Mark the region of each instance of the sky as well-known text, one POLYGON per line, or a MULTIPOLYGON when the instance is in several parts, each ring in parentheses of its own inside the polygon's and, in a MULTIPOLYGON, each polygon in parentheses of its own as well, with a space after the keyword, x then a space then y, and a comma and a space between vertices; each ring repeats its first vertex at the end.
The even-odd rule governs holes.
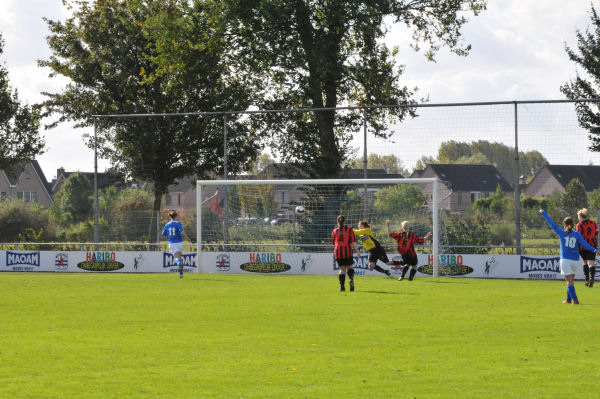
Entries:
MULTIPOLYGON (((486 11, 475 17, 462 29, 464 41, 473 45, 469 57, 460 57, 444 49, 439 52, 434 63, 426 61, 424 55, 409 48, 410 32, 400 26, 392 26, 386 40, 389 45, 399 47, 398 61, 406 67, 401 82, 408 87, 419 87, 419 97, 428 97, 430 103, 532 100, 547 100, 564 99, 559 87, 575 76, 576 66, 566 57, 565 46, 576 47, 576 29, 583 31, 590 25, 590 0, 490 0, 486 11)), ((45 38, 48 33, 46 24, 41 18, 64 21, 69 13, 60 0, 0 0, 0 30, 5 42, 4 53, 0 58, 0 62, 9 72, 10 85, 18 91, 20 100, 31 104, 42 101, 44 97, 40 92, 57 92, 66 82, 62 77, 49 78, 49 70, 37 67, 37 59, 48 59, 50 55, 45 38)), ((56 170, 62 166, 68 171, 93 171, 94 165, 93 151, 85 146, 81 137, 84 129, 76 129, 66 123, 44 133, 47 145, 46 153, 39 156, 38 160, 48 180, 56 176, 56 170)), ((109 166, 108 161, 99 160, 100 172, 109 166)))

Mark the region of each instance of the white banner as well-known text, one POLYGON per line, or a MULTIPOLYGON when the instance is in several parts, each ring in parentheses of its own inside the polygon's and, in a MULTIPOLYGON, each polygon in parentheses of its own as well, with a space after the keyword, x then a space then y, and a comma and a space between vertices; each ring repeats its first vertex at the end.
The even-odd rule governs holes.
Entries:
MULTIPOLYGON (((169 253, 150 251, 14 251, 0 251, 0 271, 84 272, 157 273, 177 272, 173 256, 169 253)), ((184 272, 223 273, 295 274, 328 275, 337 273, 338 267, 331 253, 303 253, 271 252, 265 253, 243 252, 203 252, 199 269, 196 260, 196 253, 183 253, 184 272)), ((449 254, 440 256, 439 276, 450 276, 488 278, 542 279, 563 279, 559 266, 559 257, 539 255, 471 255, 449 254)), ((419 254, 418 276, 431 276, 433 271, 433 255, 419 254)), ((356 275, 382 275, 368 268, 368 256, 364 255, 359 258, 355 257, 354 267, 356 275)), ((401 268, 380 264, 383 268, 390 269, 395 276, 401 274, 401 268)), ((575 277, 583 280, 583 272, 581 267, 575 277)), ((398 254, 391 259, 400 259, 398 254)))

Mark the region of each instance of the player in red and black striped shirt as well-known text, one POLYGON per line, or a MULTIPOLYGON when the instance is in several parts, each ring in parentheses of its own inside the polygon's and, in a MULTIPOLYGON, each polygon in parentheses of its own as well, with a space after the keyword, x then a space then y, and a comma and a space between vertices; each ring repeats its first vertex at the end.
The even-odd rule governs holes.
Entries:
POLYGON ((425 237, 420 237, 409 230, 409 221, 403 221, 401 225, 403 231, 395 233, 392 233, 390 227, 390 220, 387 220, 386 223, 389 236, 397 241, 397 246, 399 254, 402 256, 404 265, 401 276, 399 280, 403 280, 409 268, 412 267, 408 281, 412 281, 416 273, 418 262, 417 255, 414 248, 414 244, 422 244, 432 235, 429 231, 425 237))
MULTIPOLYGON (((593 221, 589 217, 587 209, 584 208, 579 210, 577 214, 579 221, 576 227, 576 229, 591 246, 597 247, 598 225, 593 221)), ((586 286, 593 287, 596 267, 596 254, 591 251, 586 250, 579 245, 579 251, 584 263, 583 266, 584 274, 586 281, 586 286)))
POLYGON ((332 231, 332 242, 334 246, 334 257, 338 264, 340 269, 339 273, 340 291, 345 291, 345 277, 347 272, 349 279, 350 291, 354 291, 354 280, 353 257, 353 248, 360 258, 360 253, 356 244, 353 229, 345 225, 345 217, 341 214, 337 219, 338 227, 332 231))

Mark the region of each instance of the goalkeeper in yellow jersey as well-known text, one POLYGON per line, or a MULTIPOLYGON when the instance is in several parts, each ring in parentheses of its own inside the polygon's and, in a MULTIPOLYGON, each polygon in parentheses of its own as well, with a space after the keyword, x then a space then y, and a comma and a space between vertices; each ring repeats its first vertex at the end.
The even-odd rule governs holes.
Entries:
POLYGON ((367 221, 362 219, 358 224, 359 228, 353 230, 354 234, 363 245, 369 254, 369 266, 371 269, 385 274, 391 278, 392 276, 390 271, 382 268, 376 264, 379 259, 387 265, 402 265, 402 261, 390 261, 387 256, 385 249, 381 245, 375 238, 373 233, 367 221))

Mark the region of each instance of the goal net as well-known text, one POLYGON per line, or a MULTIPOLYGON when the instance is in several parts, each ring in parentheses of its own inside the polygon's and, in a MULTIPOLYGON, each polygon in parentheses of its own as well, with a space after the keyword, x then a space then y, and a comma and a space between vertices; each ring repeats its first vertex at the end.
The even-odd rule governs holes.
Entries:
MULTIPOLYGON (((366 219, 377 239, 385 249, 390 260, 401 260, 394 240, 388 236, 386 221, 390 219, 392 232, 400 232, 402 221, 409 221, 410 230, 422 238, 430 231, 433 238, 418 247, 419 271, 423 274, 437 276, 439 243, 438 180, 433 178, 405 179, 241 180, 197 180, 197 202, 198 272, 236 272, 308 274, 331 274, 337 267, 333 254, 331 234, 336 225, 337 215, 344 215, 348 226, 357 229, 359 221, 366 219)), ((368 254, 358 241, 361 257, 355 256, 355 272, 359 274, 377 274, 368 268, 368 254)), ((380 264, 394 273, 400 273, 399 267, 380 264)))

